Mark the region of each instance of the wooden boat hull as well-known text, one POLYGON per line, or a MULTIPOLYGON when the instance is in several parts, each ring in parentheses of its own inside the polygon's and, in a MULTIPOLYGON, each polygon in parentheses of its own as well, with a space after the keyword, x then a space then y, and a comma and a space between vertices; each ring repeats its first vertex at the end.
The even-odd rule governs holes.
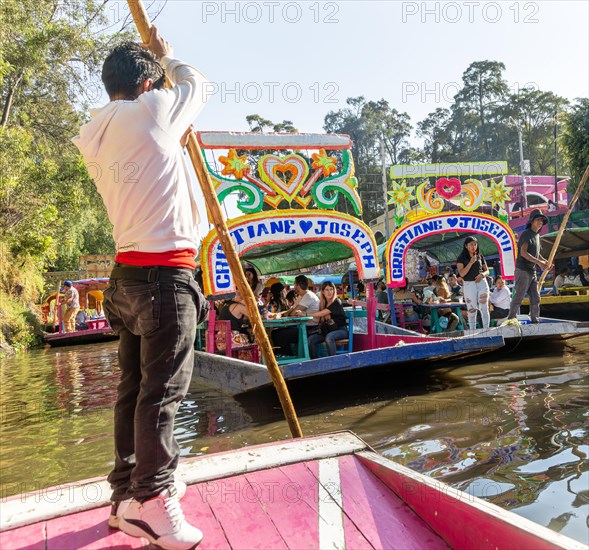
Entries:
MULTIPOLYGON (((587 548, 583 544, 447 485, 401 466, 379 455, 351 432, 339 433, 279 442, 186 460, 180 464, 177 475, 189 485, 182 503, 186 518, 205 532, 202 548, 391 548, 466 549, 587 548)), ((3 502, 0 520, 0 548, 41 548, 65 550, 83 548, 144 548, 147 542, 107 528, 109 486, 103 478, 12 497, 3 502)))
MULTIPOLYGON (((500 336, 504 338, 506 345, 505 349, 509 350, 513 345, 517 345, 519 350, 523 345, 530 344, 534 345, 539 342, 546 343, 553 343, 562 342, 574 338, 589 336, 589 322, 568 321, 557 319, 551 319, 542 317, 539 324, 529 324, 529 318, 526 318, 527 324, 522 323, 518 326, 506 326, 492 327, 488 329, 478 329, 474 331, 456 331, 452 333, 444 333, 445 337, 455 335, 463 337, 500 336)), ((520 316, 521 320, 528 316, 520 316)))
MULTIPOLYGON (((285 381, 322 376, 344 372, 369 370, 375 368, 394 368, 413 363, 421 364, 429 362, 447 361, 492 351, 503 346, 505 342, 501 336, 484 336, 473 338, 424 339, 422 335, 395 336, 376 334, 378 348, 319 358, 314 360, 287 364, 280 367, 285 381), (388 341, 394 341, 396 345, 385 346, 388 341)), ((194 375, 212 387, 231 395, 235 395, 272 385, 270 374, 264 365, 249 362, 201 352, 195 352, 195 360, 194 375)), ((362 337, 367 338, 367 335, 355 334, 354 341, 362 345, 362 337)))
POLYGON ((109 326, 102 328, 83 330, 79 330, 72 333, 44 333, 44 341, 53 347, 59 346, 80 345, 101 342, 117 339, 118 337, 109 326))
MULTIPOLYGON (((545 296, 541 298, 541 315, 553 319, 580 321, 589 322, 589 295, 561 295, 557 296, 545 296)), ((527 298, 522 303, 521 309, 522 313, 529 314, 529 302, 527 298)))

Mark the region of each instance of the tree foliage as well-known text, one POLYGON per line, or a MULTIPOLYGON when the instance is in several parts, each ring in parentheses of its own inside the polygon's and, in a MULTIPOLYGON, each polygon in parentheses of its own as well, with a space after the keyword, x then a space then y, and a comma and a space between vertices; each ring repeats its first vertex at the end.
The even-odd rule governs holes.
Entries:
POLYGON ((494 61, 482 61, 472 63, 463 74, 462 85, 449 109, 438 108, 417 125, 417 136, 424 140, 424 152, 432 163, 449 162, 495 160, 507 160, 512 172, 519 173, 519 151, 517 125, 521 128, 525 158, 530 160, 531 174, 555 174, 554 145, 554 131, 555 117, 567 107, 567 101, 553 93, 533 88, 511 89, 503 76, 505 64, 494 61))
MULTIPOLYGON (((584 172, 589 165, 589 99, 585 98, 576 99, 576 103, 569 112, 563 115, 563 130, 560 140, 567 164, 568 164, 572 178, 567 189, 569 193, 574 193, 584 172)), ((579 206, 582 208, 589 208, 589 187, 586 185, 579 200, 579 206)))
POLYGON ((386 164, 406 164, 423 160, 422 155, 415 149, 411 147, 408 140, 411 134, 412 128, 409 115, 394 108, 384 99, 377 101, 368 101, 362 96, 347 99, 348 107, 327 113, 324 122, 324 129, 329 133, 349 134, 353 143, 352 149, 359 185, 359 191, 363 199, 364 217, 368 221, 384 211, 384 200, 382 187, 381 170, 383 159, 386 164), (381 141, 384 147, 384 160, 381 152, 381 141))
POLYGON ((113 251, 111 228, 102 203, 71 140, 85 120, 88 104, 99 100, 102 87, 98 75, 102 61, 114 42, 128 36, 128 32, 105 32, 108 26, 105 10, 106 2, 91 0, 3 0, 0 9, 0 199, 0 238, 3 260, 34 267, 40 271, 48 269, 77 269, 79 255, 86 253, 108 253, 113 251))

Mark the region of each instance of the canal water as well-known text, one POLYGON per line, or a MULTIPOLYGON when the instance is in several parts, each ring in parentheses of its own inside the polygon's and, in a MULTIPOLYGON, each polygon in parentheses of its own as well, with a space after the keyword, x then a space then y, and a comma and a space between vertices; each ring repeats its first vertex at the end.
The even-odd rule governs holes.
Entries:
MULTIPOLYGON (((588 540, 589 480, 589 390, 589 339, 575 339, 562 346, 521 349, 457 365, 434 368, 405 367, 386 374, 376 370, 363 377, 347 375, 291 386, 292 396, 305 436, 340 430, 352 430, 383 455, 587 544, 588 540)), ((112 415, 118 376, 116 342, 75 347, 37 350, 19 357, 0 360, 0 488, 2 497, 107 474, 112 465, 112 415)), ((206 388, 195 379, 177 417, 176 434, 184 458, 288 438, 289 433, 273 391, 258 392, 237 400, 206 388)))

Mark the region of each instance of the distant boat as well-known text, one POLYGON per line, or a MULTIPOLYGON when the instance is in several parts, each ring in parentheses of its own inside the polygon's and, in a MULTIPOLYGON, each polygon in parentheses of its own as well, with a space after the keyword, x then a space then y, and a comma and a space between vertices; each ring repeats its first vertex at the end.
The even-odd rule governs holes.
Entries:
POLYGON ((118 338, 110 326, 102 311, 103 291, 108 286, 109 278, 93 278, 73 281, 73 285, 78 291, 80 299, 80 310, 86 314, 83 322, 76 322, 76 332, 65 332, 62 321, 62 310, 57 301, 58 291, 47 296, 42 307, 45 324, 56 331, 52 332, 48 331, 43 333, 44 341, 52 346, 76 345, 108 341, 118 338), (53 301, 53 314, 51 315, 51 307, 53 301))
MULTIPOLYGON (((242 449, 189 459, 180 463, 177 474, 189 486, 182 503, 187 520, 204 531, 203 548, 328 548, 501 549, 587 549, 585 545, 504 509, 402 466, 378 454, 352 432, 336 433, 246 447, 242 449)), ((103 477, 3 499, 0 520, 0 548, 57 548, 64 550, 83 548, 144 548, 148 542, 108 528, 110 488, 103 477)))

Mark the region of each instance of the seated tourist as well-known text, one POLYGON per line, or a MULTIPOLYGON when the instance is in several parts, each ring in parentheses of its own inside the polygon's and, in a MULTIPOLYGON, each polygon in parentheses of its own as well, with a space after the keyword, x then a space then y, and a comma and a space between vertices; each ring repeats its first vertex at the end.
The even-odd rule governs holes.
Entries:
MULTIPOLYGON (((319 310, 319 298, 312 292, 308 289, 309 285, 307 277, 303 275, 299 275, 295 278, 294 285, 294 289, 297 295, 293 306, 282 314, 282 317, 292 317, 311 316, 319 310)), ((295 325, 291 325, 283 328, 274 329, 272 333, 272 338, 274 345, 278 347, 280 355, 292 355, 292 345, 298 343, 299 331, 299 327, 295 325)), ((307 336, 318 331, 318 320, 312 319, 306 323, 307 332, 307 336)))
MULTIPOLYGON (((233 344, 237 346, 250 344, 253 340, 251 333, 249 319, 247 315, 247 310, 244 302, 239 292, 236 292, 235 297, 224 302, 219 311, 218 316, 218 320, 223 320, 230 321, 231 331, 231 337, 233 344)), ((219 337, 216 342, 216 346, 219 351, 225 349, 226 345, 222 338, 222 334, 218 333, 219 337)))
POLYGON ((275 313, 287 311, 290 307, 286 300, 286 290, 283 284, 279 282, 277 282, 271 285, 269 294, 267 302, 266 302, 269 313, 275 313))
MULTIPOLYGON (((434 285, 437 296, 437 303, 452 302, 452 294, 448 284, 443 276, 436 275, 433 278, 434 285)), ((440 327, 449 331, 455 330, 459 323, 459 317, 449 308, 442 308, 438 310, 438 315, 441 321, 441 317, 445 317, 446 321, 440 323, 440 327)))
POLYGON ((394 302, 397 303, 403 304, 404 308, 404 314, 405 320, 410 322, 419 320, 419 315, 417 311, 414 307, 414 305, 419 305, 422 303, 417 296, 413 289, 408 289, 408 282, 405 277, 404 284, 405 285, 397 289, 394 294, 394 302))
POLYGON ((554 282, 554 286, 559 292, 561 288, 562 289, 569 287, 578 287, 583 286, 581 279, 579 276, 572 275, 568 267, 565 267, 561 269, 554 282))
POLYGON ((321 285, 319 310, 311 315, 319 322, 320 332, 312 333, 308 338, 310 358, 314 359, 318 357, 318 347, 320 343, 325 342, 327 349, 328 355, 336 355, 336 341, 348 338, 348 331, 345 313, 341 301, 337 296, 336 287, 331 281, 326 281, 321 285))
POLYGON ((500 275, 495 277, 494 283, 495 287, 490 297, 490 310, 491 308, 490 316, 491 320, 500 320, 508 317, 511 300, 511 292, 506 286, 503 279, 500 275))

